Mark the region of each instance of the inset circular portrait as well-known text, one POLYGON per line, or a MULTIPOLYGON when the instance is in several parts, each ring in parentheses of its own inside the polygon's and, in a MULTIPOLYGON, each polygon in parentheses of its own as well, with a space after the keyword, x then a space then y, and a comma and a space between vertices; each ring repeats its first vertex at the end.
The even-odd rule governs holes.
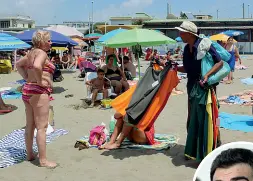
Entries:
POLYGON ((221 146, 213 151, 201 162, 196 171, 194 176, 193 181, 253 181, 253 142, 233 142, 221 146))

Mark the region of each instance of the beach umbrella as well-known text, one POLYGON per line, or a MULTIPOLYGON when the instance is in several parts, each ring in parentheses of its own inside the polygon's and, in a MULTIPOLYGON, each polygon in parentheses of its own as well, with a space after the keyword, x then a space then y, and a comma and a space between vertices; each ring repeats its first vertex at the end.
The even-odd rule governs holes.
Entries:
POLYGON ((116 29, 109 32, 101 36, 97 41, 102 44, 104 42, 111 38, 119 33, 126 31, 128 30, 124 29, 118 28, 120 29, 116 29))
POLYGON ((0 33, 0 51, 13 51, 19 49, 21 49, 30 48, 31 46, 23 41, 15 37, 5 33, 0 33))
POLYGON ((90 46, 88 44, 81 39, 79 38, 73 38, 71 39, 78 43, 78 46, 85 47, 86 46, 90 46))
POLYGON ((70 27, 62 25, 53 25, 55 26, 51 26, 43 29, 48 30, 49 30, 57 32, 62 34, 66 36, 73 37, 84 37, 83 33, 82 33, 75 28, 74 27, 70 27))
POLYGON ((120 48, 129 47, 137 45, 144 46, 156 46, 164 44, 169 44, 176 43, 176 41, 158 32, 153 30, 143 29, 133 29, 129 30, 119 33, 113 37, 108 40, 104 42, 105 45, 112 48, 120 48))
POLYGON ((224 34, 228 36, 237 36, 245 34, 243 33, 245 32, 234 30, 229 30, 222 32, 219 34, 224 34))
POLYGON ((177 37, 175 40, 178 42, 183 42, 182 38, 181 37, 177 37))
MULTIPOLYGON (((156 46, 164 44, 169 44, 176 43, 176 41, 158 32, 153 30, 143 29, 133 29, 129 30, 119 33, 111 38, 105 42, 104 43, 105 46, 113 48, 121 48, 134 46, 138 45, 143 46, 156 46)), ((138 61, 139 77, 140 79, 140 65, 139 58, 138 56, 138 61)))
POLYGON ((99 39, 102 35, 103 34, 97 33, 91 33, 86 35, 85 35, 83 39, 88 40, 95 40, 99 39))
MULTIPOLYGON (((75 46, 79 44, 70 38, 60 33, 51 30, 47 30, 45 31, 49 31, 51 35, 52 46, 60 47, 67 46, 75 46)), ((32 44, 32 38, 33 34, 38 30, 26 30, 28 31, 24 31, 16 35, 16 37, 30 44, 32 44)))
MULTIPOLYGON (((224 34, 215 34, 217 35, 213 35, 209 37, 211 40, 216 41, 220 41, 227 42, 227 41, 229 37, 228 35, 224 34)), ((235 43, 238 41, 234 40, 235 43)))

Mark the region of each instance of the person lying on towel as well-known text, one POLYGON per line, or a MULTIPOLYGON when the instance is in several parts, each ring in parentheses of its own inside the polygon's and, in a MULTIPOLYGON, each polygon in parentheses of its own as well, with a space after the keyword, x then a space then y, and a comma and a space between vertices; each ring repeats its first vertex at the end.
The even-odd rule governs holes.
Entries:
POLYGON ((147 131, 142 131, 137 128, 132 126, 123 120, 123 115, 117 112, 114 115, 114 117, 117 121, 113 132, 111 136, 110 141, 101 146, 100 149, 107 149, 109 150, 114 149, 118 149, 121 145, 125 138, 126 138, 130 141, 139 144, 145 144, 152 145, 156 143, 154 139, 154 125, 147 131))

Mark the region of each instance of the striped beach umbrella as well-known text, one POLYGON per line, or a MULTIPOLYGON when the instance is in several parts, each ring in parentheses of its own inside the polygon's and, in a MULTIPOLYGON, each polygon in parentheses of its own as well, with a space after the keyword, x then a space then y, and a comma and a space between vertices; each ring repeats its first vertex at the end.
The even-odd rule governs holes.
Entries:
POLYGON ((31 46, 23 41, 17 38, 6 33, 0 33, 0 51, 13 51, 19 49, 21 49, 30 48, 31 46))

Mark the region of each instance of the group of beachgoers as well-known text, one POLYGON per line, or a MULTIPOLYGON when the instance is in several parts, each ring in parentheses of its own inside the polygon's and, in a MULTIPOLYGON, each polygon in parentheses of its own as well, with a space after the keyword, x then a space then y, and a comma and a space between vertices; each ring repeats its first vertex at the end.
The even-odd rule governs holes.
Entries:
MULTIPOLYGON (((49 97, 52 92, 53 84, 52 78, 55 70, 59 63, 65 68, 71 64, 68 51, 63 53, 63 57, 59 58, 57 54, 50 57, 47 52, 51 49, 51 39, 49 31, 39 30, 34 33, 32 40, 33 48, 18 60, 16 66, 19 73, 26 82, 22 91, 22 97, 25 107, 26 118, 25 137, 27 157, 28 162, 34 160, 36 157, 33 151, 33 147, 34 129, 37 128, 37 135, 36 139, 38 147, 38 156, 41 167, 53 168, 58 167, 57 163, 47 160, 46 153, 46 131, 48 124, 49 111, 50 101, 49 97)), ((185 151, 185 155, 186 159, 195 159, 200 162, 211 151, 221 145, 219 130, 217 127, 216 137, 212 141, 214 142, 209 150, 204 153, 199 153, 199 150, 203 149, 204 142, 196 142, 201 135, 199 134, 205 129, 199 125, 204 125, 205 118, 200 122, 196 123, 193 112, 196 107, 196 98, 191 94, 199 84, 201 72, 201 61, 197 61, 197 49, 201 39, 198 34, 198 27, 193 23, 185 20, 180 27, 176 27, 179 31, 180 36, 186 45, 182 53, 183 65, 175 70, 180 72, 187 73, 188 79, 187 83, 188 103, 188 114, 186 126, 188 133, 186 147, 190 149, 185 151)), ((109 80, 114 88, 116 94, 120 96, 125 92, 132 91, 123 70, 126 69, 131 72, 133 78, 136 76, 136 69, 131 58, 127 52, 127 50, 123 50, 124 55, 120 56, 115 50, 107 48, 104 52, 106 56, 104 56, 105 65, 96 69, 98 75, 96 79, 86 82, 86 84, 91 86, 93 94, 91 108, 96 100, 96 95, 101 92, 106 99, 108 95, 107 89, 109 80), (123 63, 122 66, 118 68, 117 63, 123 63)), ((117 121, 113 133, 109 142, 100 147, 100 149, 115 149, 119 148, 124 139, 127 138, 136 143, 141 144, 155 144, 150 137, 154 139, 154 120, 149 126, 144 129, 138 129, 138 126, 130 124, 125 121, 125 113, 115 111, 114 117, 117 121)), ((216 52, 215 48, 211 45, 209 52, 212 56, 215 63, 213 67, 207 74, 203 76, 202 83, 205 83, 211 75, 218 71, 223 65, 220 55, 216 52)), ((151 62, 158 65, 160 72, 167 66, 166 62, 172 61, 168 57, 170 56, 170 52, 167 53, 167 57, 158 61, 154 61, 159 58, 156 50, 148 56, 151 62)), ((237 48, 232 45, 233 39, 230 38, 225 47, 232 54, 230 66, 233 72, 234 63, 235 59, 240 57, 237 48)), ((0 110, 10 110, 11 108, 3 102, 0 97, 0 110)), ((216 95, 217 84, 208 87, 212 95, 216 95)), ((200 108, 196 113, 205 116, 206 109, 200 108)), ((213 103, 213 107, 218 109, 218 105, 213 103)), ((178 55, 182 48, 178 47, 178 55)), ((175 88, 178 83, 175 78, 175 88)), ((200 91, 206 91, 202 87, 200 91)))

